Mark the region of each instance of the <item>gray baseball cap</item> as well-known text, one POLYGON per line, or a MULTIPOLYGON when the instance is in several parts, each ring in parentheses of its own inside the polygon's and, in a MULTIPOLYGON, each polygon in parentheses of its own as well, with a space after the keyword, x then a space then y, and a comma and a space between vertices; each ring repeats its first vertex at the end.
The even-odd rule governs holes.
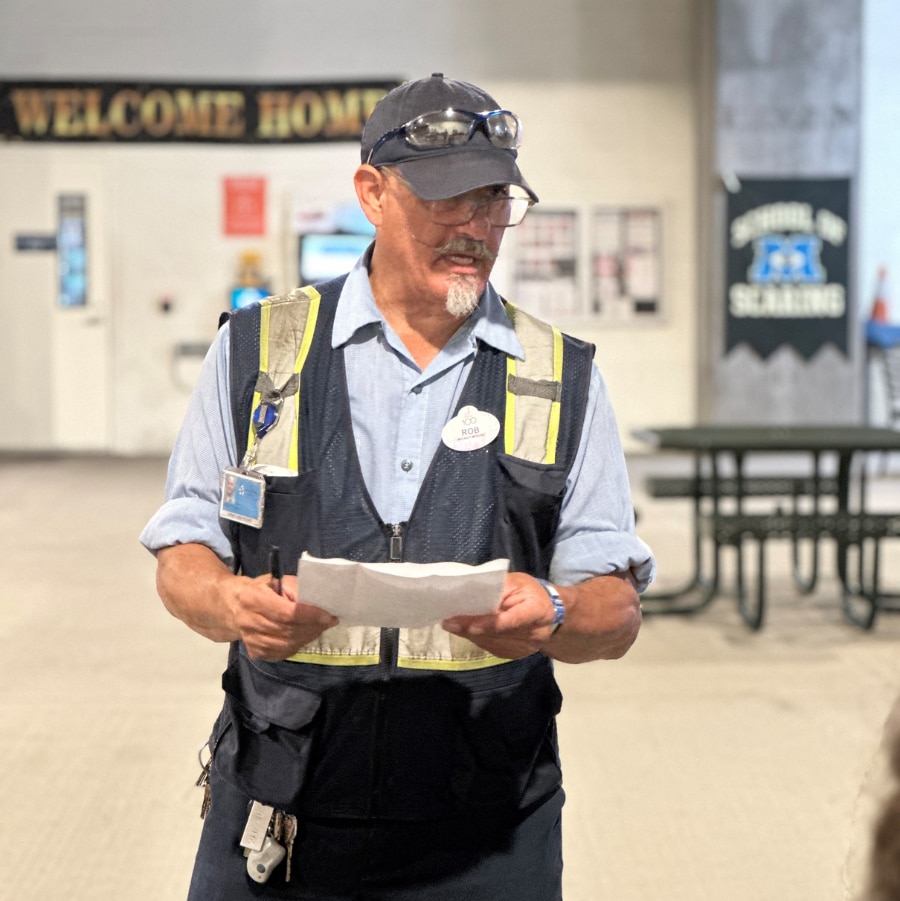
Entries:
MULTIPOLYGON (((387 166, 396 167, 418 196, 426 200, 443 199, 486 186, 504 184, 521 186, 536 202, 537 197, 525 180, 516 164, 517 152, 516 146, 501 146, 503 141, 491 140, 485 127, 475 127, 468 139, 461 142, 436 146, 412 146, 399 128, 424 114, 453 111, 476 114, 499 110, 497 102, 481 88, 465 82, 446 79, 441 72, 430 77, 405 83, 389 92, 379 103, 365 124, 361 142, 361 161, 377 167, 387 166)), ((499 125, 512 118, 519 129, 518 120, 510 116, 496 118, 499 125)), ((498 129, 498 134, 508 136, 508 132, 498 129)))

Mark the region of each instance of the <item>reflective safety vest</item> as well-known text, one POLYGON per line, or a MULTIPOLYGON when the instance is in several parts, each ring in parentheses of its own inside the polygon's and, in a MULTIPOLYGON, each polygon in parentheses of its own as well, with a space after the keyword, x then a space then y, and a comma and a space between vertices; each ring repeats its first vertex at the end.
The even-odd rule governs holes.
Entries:
MULTIPOLYGON (((286 568, 305 551, 317 557, 340 557, 357 561, 461 562, 474 565, 507 557, 511 570, 547 575, 567 477, 579 445, 591 371, 592 348, 506 305, 526 355, 521 361, 480 342, 455 413, 468 404, 495 415, 504 428, 487 448, 462 452, 440 444, 406 523, 383 523, 364 484, 353 437, 343 352, 331 347, 332 326, 343 279, 263 301, 230 315, 232 409, 239 452, 250 443, 252 413, 262 401, 282 404, 278 425, 259 442, 255 462, 269 470, 262 528, 230 524, 236 570, 253 577, 268 571, 270 547, 279 546, 286 568)), ((370 629, 337 626, 304 647, 290 661, 251 661, 240 642, 234 644, 223 682, 227 700, 212 739, 216 771, 247 796, 284 810, 314 816, 416 820, 524 809, 557 791, 561 780, 554 724, 562 701, 549 658, 539 653, 514 661, 504 661, 441 629, 370 629)))
MULTIPOLYGON (((343 278, 320 288, 308 287, 270 298, 231 317, 234 418, 239 449, 254 444, 251 414, 262 403, 279 403, 279 420, 258 445, 255 461, 268 474, 263 528, 238 527, 235 545, 242 572, 252 576, 267 571, 266 548, 276 544, 292 565, 304 549, 315 556, 337 556, 369 562, 392 559, 422 562, 453 560, 476 564, 496 557, 509 557, 512 569, 546 577, 565 481, 578 446, 593 349, 507 303, 506 308, 526 355, 523 361, 481 345, 459 408, 470 403, 497 416, 503 427, 494 447, 462 452, 441 445, 408 524, 383 524, 376 518, 360 475, 349 421, 342 352, 329 347, 333 317, 343 278), (326 468, 331 474, 324 483, 320 477, 326 468), (293 527, 296 537, 281 532, 293 527)), ((399 630, 394 662, 400 667, 443 670, 488 667, 505 662, 439 626, 399 630)), ((368 665, 383 662, 385 633, 377 628, 337 626, 291 658, 297 662, 333 665, 368 665)))

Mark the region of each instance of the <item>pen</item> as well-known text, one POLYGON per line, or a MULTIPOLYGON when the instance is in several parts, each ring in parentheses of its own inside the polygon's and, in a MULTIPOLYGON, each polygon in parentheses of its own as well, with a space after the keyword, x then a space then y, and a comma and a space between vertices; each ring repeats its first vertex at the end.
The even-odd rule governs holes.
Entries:
POLYGON ((283 593, 281 584, 282 576, 279 548, 278 546, 273 546, 270 552, 270 560, 271 586, 279 595, 283 593))

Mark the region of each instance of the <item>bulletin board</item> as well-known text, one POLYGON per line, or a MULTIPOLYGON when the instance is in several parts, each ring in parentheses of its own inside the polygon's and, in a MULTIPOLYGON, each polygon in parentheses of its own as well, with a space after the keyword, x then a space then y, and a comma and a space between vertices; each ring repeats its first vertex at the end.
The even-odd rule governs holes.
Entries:
POLYGON ((516 229, 515 303, 539 316, 550 318, 576 316, 580 314, 578 222, 578 213, 572 210, 548 211, 533 210, 516 229))
POLYGON ((662 308, 662 214, 655 208, 596 207, 587 209, 532 210, 515 230, 514 301, 535 315, 553 321, 578 320, 620 322, 656 321, 662 308))
POLYGON ((660 310, 661 296, 661 213, 655 209, 599 208, 592 211, 591 232, 591 272, 590 311, 593 316, 606 320, 631 321, 656 317, 660 310))

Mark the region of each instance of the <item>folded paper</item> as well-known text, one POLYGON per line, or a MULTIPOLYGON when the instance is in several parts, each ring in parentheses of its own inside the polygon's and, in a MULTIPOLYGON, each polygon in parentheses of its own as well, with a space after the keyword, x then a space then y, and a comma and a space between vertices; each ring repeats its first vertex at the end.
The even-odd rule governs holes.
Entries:
POLYGON ((509 561, 498 559, 476 566, 453 562, 429 563, 361 563, 339 558, 316 558, 304 552, 298 563, 299 597, 301 601, 317 606, 340 618, 343 625, 417 628, 428 626, 455 615, 478 615, 493 612, 499 604, 509 561))

